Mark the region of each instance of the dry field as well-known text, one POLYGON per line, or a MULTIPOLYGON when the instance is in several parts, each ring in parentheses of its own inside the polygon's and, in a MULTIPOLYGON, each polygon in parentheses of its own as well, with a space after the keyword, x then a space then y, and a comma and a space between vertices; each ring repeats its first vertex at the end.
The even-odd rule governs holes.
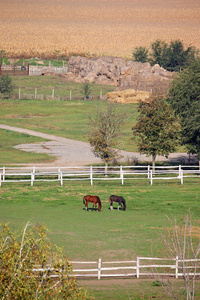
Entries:
POLYGON ((139 46, 148 46, 157 39, 161 39, 170 42, 170 40, 179 39, 183 41, 186 46, 190 44, 200 49, 200 0, 0 0, 0 48, 8 52, 18 53, 25 52, 39 53, 46 52, 52 53, 56 50, 67 53, 73 52, 78 53, 82 52, 97 55, 113 55, 127 57, 131 57, 134 47, 139 46))

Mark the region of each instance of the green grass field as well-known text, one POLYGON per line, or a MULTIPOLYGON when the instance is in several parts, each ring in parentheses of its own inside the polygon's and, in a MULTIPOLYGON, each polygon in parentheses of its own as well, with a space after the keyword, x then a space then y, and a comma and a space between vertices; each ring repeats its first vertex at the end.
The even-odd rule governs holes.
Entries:
MULTIPOLYGON (((42 182, 35 182, 32 188, 29 183, 3 183, 0 189, 0 221, 7 223, 15 230, 20 230, 29 220, 34 224, 45 224, 49 230, 48 234, 53 242, 62 247, 71 260, 96 260, 100 257, 104 260, 133 260, 138 256, 164 256, 166 251, 161 235, 166 225, 166 216, 175 217, 179 220, 186 214, 190 207, 194 221, 199 220, 200 208, 199 178, 194 179, 184 179, 184 185, 180 185, 180 180, 168 181, 162 181, 156 180, 152 187, 147 180, 126 180, 123 186, 117 181, 95 181, 92 187, 89 182, 81 181, 65 181, 63 187, 57 182, 46 183, 42 182), (83 198, 87 194, 96 194, 100 196, 103 205, 102 212, 84 211, 83 198), (108 197, 112 194, 123 195, 127 202, 127 211, 109 211, 108 197)), ((88 116, 95 112, 97 106, 107 105, 106 101, 64 101, 0 100, 0 123, 34 130, 87 142, 88 116)), ((145 300, 154 298, 159 299, 171 299, 163 293, 162 288, 153 284, 154 279, 139 280, 135 279, 121 280, 84 281, 79 281, 82 285, 86 286, 97 299, 109 299, 113 300, 120 299, 145 300)), ((17 144, 38 142, 42 140, 38 138, 5 130, 0 130, 1 137, 0 144, 0 165, 45 162, 51 162, 55 158, 42 154, 20 152, 12 147, 17 144)), ((121 149, 129 151, 136 151, 137 149, 132 137, 131 129, 135 122, 137 114, 136 105, 130 104, 122 106, 131 116, 126 124, 122 129, 122 137, 120 141, 121 149)), ((41 77, 36 78, 22 78, 16 77, 15 82, 16 86, 23 88, 29 85, 30 89, 37 88, 43 90, 49 85, 49 91, 54 86, 58 85, 58 79, 41 77)), ((81 86, 73 84, 74 89, 77 88, 80 94, 81 86)), ((175 283, 181 285, 181 280, 175 283)), ((64 86, 60 88, 64 93, 64 86)))
MULTIPOLYGON (((198 220, 200 213, 199 203, 200 199, 199 186, 199 179, 187 179, 181 187, 180 181, 158 181, 152 186, 146 181, 126 181, 123 186, 118 182, 113 181, 107 182, 96 182, 91 187, 89 182, 64 182, 63 188, 57 183, 35 183, 33 187, 26 183, 4 183, 0 189, 0 221, 8 223, 14 229, 22 228, 29 219, 34 224, 45 224, 49 230, 48 234, 53 242, 62 247, 71 260, 96 260, 101 257, 104 261, 119 260, 133 260, 138 256, 153 256, 166 257, 166 250, 161 235, 167 223, 166 215, 171 218, 176 217, 179 221, 190 209, 194 220, 198 220), (99 195, 103 203, 102 211, 85 211, 82 199, 87 193, 99 195), (108 198, 110 194, 116 194, 123 195, 127 202, 127 211, 109 211, 108 198)), ((153 281, 146 280, 147 285, 143 286, 144 281, 142 281, 140 288, 136 279, 132 279, 133 287, 124 280, 124 286, 121 282, 118 288, 116 279, 116 286, 110 290, 108 284, 105 280, 100 284, 94 284, 84 281, 79 284, 88 285, 98 299, 151 299, 134 297, 142 297, 142 290, 147 295, 156 292, 162 293, 162 289, 151 285, 153 281), (138 286, 136 293, 133 288, 134 284, 138 286), (132 298, 128 298, 128 291, 132 298), (127 285, 127 290, 123 288, 127 285)))

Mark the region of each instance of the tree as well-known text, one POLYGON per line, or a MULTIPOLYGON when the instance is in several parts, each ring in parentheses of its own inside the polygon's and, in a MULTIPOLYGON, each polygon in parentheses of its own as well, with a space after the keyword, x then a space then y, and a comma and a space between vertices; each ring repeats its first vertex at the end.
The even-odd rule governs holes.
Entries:
POLYGON ((100 157, 106 164, 112 160, 117 157, 117 150, 113 148, 116 146, 116 138, 120 135, 121 129, 127 117, 127 114, 121 108, 117 109, 117 106, 111 102, 105 110, 97 109, 95 115, 89 118, 89 140, 92 150, 96 157, 100 157))
POLYGON ((185 145, 189 153, 196 153, 200 156, 200 58, 194 62, 185 70, 176 76, 172 83, 171 88, 170 88, 167 101, 172 107, 175 113, 179 117, 182 129, 181 128, 181 133, 182 137, 181 140, 183 145, 185 145))
POLYGON ((165 68, 166 64, 167 56, 167 43, 161 40, 157 40, 151 44, 151 47, 152 51, 150 57, 151 55, 151 57, 150 61, 152 65, 158 64, 162 67, 165 68))
POLYGON ((132 128, 134 137, 136 141, 140 153, 152 156, 153 169, 155 166, 156 155, 163 155, 167 156, 170 152, 174 152, 179 143, 179 137, 180 127, 177 116, 175 117, 172 109, 169 104, 166 103, 165 100, 160 97, 156 97, 151 99, 147 102, 140 101, 138 107, 139 115, 137 124, 132 128))
POLYGON ((148 61, 148 49, 145 47, 139 46, 141 47, 136 47, 133 52, 133 56, 134 60, 139 62, 144 63, 148 61))
POLYGON ((59 248, 51 243, 47 237, 45 226, 35 226, 28 222, 24 228, 21 234, 13 233, 7 224, 1 224, 0 237, 0 295, 1 299, 25 299, 29 300, 34 299, 91 299, 85 290, 78 288, 75 279, 72 275, 72 266, 59 248), (53 277, 50 275, 56 275, 53 277))
MULTIPOLYGON (((181 218, 181 221, 179 221, 175 218, 171 219, 167 216, 167 224, 162 235, 162 239, 164 243, 166 252, 165 257, 168 256, 171 258, 176 258, 178 261, 179 273, 182 273, 183 278, 184 282, 184 286, 186 293, 186 300, 192 300, 196 299, 196 290, 197 292, 196 281, 198 276, 200 265, 199 261, 200 255, 200 241, 199 236, 197 233, 197 227, 199 227, 199 221, 195 224, 193 223, 191 214, 189 209, 187 214, 181 218)), ((169 279, 166 283, 157 271, 156 274, 165 291, 174 299, 183 299, 183 293, 178 288, 174 289, 171 281, 169 279)))
POLYGON ((91 90, 90 85, 87 81, 85 84, 84 82, 82 93, 84 95, 84 99, 85 101, 87 97, 88 98, 91 93, 91 90))
POLYGON ((150 62, 153 66, 153 64, 158 64, 164 68, 170 71, 180 71, 184 68, 188 67, 188 66, 191 62, 196 60, 198 56, 198 52, 195 47, 191 46, 185 48, 183 42, 179 40, 177 40, 171 41, 169 45, 168 44, 161 40, 157 40, 151 44, 151 48, 152 50, 150 62))
POLYGON ((5 76, 6 75, 2 75, 0 78, 0 94, 1 92, 2 96, 5 96, 5 94, 9 94, 7 95, 10 96, 10 94, 14 88, 13 84, 12 83, 12 78, 7 75, 5 76))

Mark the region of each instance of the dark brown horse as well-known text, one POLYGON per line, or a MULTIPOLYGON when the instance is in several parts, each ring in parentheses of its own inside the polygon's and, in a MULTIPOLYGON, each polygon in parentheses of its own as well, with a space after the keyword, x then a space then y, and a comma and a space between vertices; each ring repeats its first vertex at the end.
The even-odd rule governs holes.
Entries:
POLYGON ((111 210, 113 210, 113 202, 117 202, 118 204, 118 211, 119 209, 120 205, 123 211, 126 211, 126 203, 125 199, 121 196, 112 195, 109 197, 110 209, 111 210))
POLYGON ((83 197, 83 204, 85 205, 85 209, 88 210, 88 204, 89 202, 93 203, 93 206, 92 211, 94 208, 95 206, 95 211, 98 203, 98 211, 101 211, 101 206, 102 208, 101 202, 99 197, 97 196, 95 196, 87 195, 83 197))

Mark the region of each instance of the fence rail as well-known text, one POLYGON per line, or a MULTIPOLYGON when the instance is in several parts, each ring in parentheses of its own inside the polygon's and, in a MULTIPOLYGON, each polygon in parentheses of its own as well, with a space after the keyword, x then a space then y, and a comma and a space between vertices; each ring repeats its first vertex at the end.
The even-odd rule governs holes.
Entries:
MULTIPOLYGON (((200 259, 188 259, 182 260, 177 257, 171 259, 165 258, 139 257, 135 260, 127 261, 104 261, 100 258, 96 261, 71 261, 73 268, 73 273, 75 277, 84 278, 96 278, 100 280, 101 278, 132 277, 130 278, 153 277, 168 276, 173 277, 177 279, 187 275, 188 276, 200 276, 200 259)), ((58 275, 53 275, 54 268, 48 267, 47 268, 33 269, 36 271, 46 271, 47 269, 52 271, 52 276, 60 276, 58 275)))
POLYGON ((143 180, 148 180, 152 186, 154 180, 179 180, 182 185, 185 177, 186 178, 190 177, 194 178, 195 177, 200 178, 200 173, 199 166, 177 166, 157 167, 153 171, 152 166, 148 165, 149 166, 122 166, 102 167, 104 166, 96 167, 91 166, 87 167, 19 167, 4 167, 0 168, 0 187, 2 183, 17 182, 30 182, 33 187, 34 182, 43 181, 59 181, 62 187, 64 181, 73 180, 83 180, 90 181, 90 184, 93 185, 94 181, 98 181, 103 180, 107 181, 110 180, 119 180, 123 186, 125 180, 136 180, 138 179, 143 180))

